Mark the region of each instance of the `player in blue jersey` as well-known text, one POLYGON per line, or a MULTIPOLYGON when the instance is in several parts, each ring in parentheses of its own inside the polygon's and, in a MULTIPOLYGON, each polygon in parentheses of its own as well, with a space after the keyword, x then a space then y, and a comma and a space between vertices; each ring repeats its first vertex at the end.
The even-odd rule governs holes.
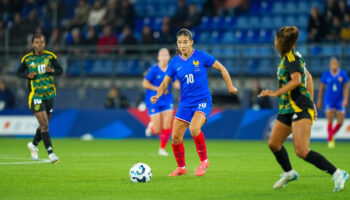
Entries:
POLYGON ((328 148, 335 148, 335 141, 334 136, 342 125, 344 120, 345 114, 345 109, 347 105, 348 101, 348 96, 349 92, 348 85, 349 80, 346 71, 340 69, 338 60, 335 58, 330 59, 330 70, 324 72, 321 78, 321 82, 319 92, 317 105, 320 110, 323 104, 326 115, 328 122, 328 148), (337 123, 333 129, 333 121, 335 117, 337 119, 337 123))
MULTIPOLYGON (((171 91, 171 86, 170 84, 166 91, 166 94, 161 97, 156 104, 151 104, 150 98, 155 95, 158 88, 162 82, 164 78, 168 65, 170 58, 171 58, 168 49, 163 48, 158 51, 158 63, 150 68, 145 76, 143 82, 143 86, 146 90, 145 97, 145 102, 148 109, 148 113, 151 119, 151 120, 145 132, 147 137, 151 137, 152 133, 160 136, 160 146, 158 154, 162 156, 168 156, 168 154, 165 150, 168 141, 171 134, 171 125, 173 117, 173 97, 171 91)), ((174 87, 179 88, 179 83, 174 81, 174 87)))
POLYGON ((168 176, 180 176, 186 174, 187 172, 185 164, 183 137, 188 127, 195 142, 197 151, 201 162, 195 174, 196 176, 200 176, 204 175, 209 165, 207 156, 205 139, 203 134, 201 128, 206 122, 211 112, 212 106, 212 98, 209 90, 207 74, 208 69, 212 67, 217 70, 220 71, 227 85, 230 94, 236 94, 238 91, 233 85, 229 74, 225 67, 217 61, 214 57, 203 51, 193 49, 192 33, 187 29, 181 29, 177 35, 177 44, 179 52, 170 62, 164 79, 157 91, 157 94, 151 98, 152 103, 156 103, 166 91, 170 83, 174 79, 179 79, 181 86, 181 95, 178 109, 175 115, 175 120, 173 122, 172 145, 174 154, 179 167, 168 176))

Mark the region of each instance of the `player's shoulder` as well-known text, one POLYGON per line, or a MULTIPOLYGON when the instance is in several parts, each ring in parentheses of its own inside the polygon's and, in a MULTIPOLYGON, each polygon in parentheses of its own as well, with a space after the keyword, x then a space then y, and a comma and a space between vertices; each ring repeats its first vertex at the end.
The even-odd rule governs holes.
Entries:
POLYGON ((46 50, 44 50, 43 53, 46 54, 47 54, 51 56, 55 59, 57 59, 57 57, 53 52, 46 50))
POLYGON ((290 51, 284 55, 284 59, 286 63, 291 63, 295 62, 301 57, 300 53, 299 53, 296 51, 290 50, 292 51, 290 51))
POLYGON ((342 69, 340 69, 340 74, 344 75, 342 76, 347 76, 348 74, 346 73, 348 72, 342 69))
POLYGON ((29 52, 31 53, 28 53, 22 57, 21 62, 22 63, 28 58, 32 56, 33 54, 33 52, 29 52))

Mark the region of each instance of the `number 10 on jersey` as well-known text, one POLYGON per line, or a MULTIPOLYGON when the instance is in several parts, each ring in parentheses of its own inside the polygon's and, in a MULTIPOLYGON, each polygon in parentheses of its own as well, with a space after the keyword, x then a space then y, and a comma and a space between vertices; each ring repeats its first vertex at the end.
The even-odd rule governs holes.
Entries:
POLYGON ((187 79, 187 84, 191 84, 194 83, 194 78, 193 74, 187 74, 186 76, 185 74, 186 81, 187 79))

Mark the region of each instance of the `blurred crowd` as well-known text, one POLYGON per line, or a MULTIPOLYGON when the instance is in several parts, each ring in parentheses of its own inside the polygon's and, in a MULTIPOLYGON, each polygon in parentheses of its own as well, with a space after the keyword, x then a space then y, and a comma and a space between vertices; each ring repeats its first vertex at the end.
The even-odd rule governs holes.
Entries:
POLYGON ((313 7, 310 13, 308 29, 308 42, 318 43, 319 42, 350 42, 350 9, 348 5, 346 0, 327 0, 324 11, 320 11, 318 7, 313 7))

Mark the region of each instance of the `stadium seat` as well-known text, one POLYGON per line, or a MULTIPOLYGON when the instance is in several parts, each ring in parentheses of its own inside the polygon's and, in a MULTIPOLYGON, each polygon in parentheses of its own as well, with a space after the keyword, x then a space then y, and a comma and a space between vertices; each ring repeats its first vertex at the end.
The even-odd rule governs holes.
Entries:
POLYGON ((224 19, 223 26, 223 28, 227 30, 228 29, 233 29, 235 26, 235 20, 234 18, 230 16, 226 16, 224 19))

